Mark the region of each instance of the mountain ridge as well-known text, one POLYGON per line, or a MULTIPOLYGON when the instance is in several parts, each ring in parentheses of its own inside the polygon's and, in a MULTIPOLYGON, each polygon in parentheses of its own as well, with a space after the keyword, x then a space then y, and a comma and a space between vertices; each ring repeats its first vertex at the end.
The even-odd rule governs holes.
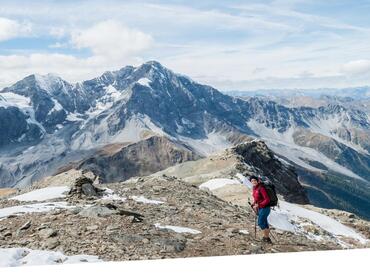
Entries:
MULTIPOLYGON (((253 98, 246 100, 225 95, 213 87, 200 84, 183 75, 176 74, 153 60, 137 67, 127 66, 115 71, 107 71, 98 77, 72 85, 52 75, 44 77, 30 76, 0 91, 0 116, 9 121, 0 123, 2 134, 0 145, 0 186, 26 186, 52 173, 71 162, 88 157, 106 145, 117 143, 135 143, 143 139, 143 135, 149 132, 166 137, 170 140, 184 146, 203 157, 253 138, 263 139, 276 155, 300 169, 341 178, 343 182, 353 179, 365 181, 364 190, 370 189, 366 181, 369 175, 365 163, 370 160, 370 118, 366 112, 337 105, 333 105, 316 108, 290 108, 271 100, 264 100, 253 98), (317 138, 329 140, 322 141, 312 141, 317 138), (16 128, 15 122, 21 126, 16 128)), ((327 184, 322 179, 315 184, 327 184)), ((335 191, 327 188, 328 194, 335 191)), ((345 197, 341 195, 340 200, 345 201, 345 197)), ((313 182, 301 181, 308 184, 313 182)))

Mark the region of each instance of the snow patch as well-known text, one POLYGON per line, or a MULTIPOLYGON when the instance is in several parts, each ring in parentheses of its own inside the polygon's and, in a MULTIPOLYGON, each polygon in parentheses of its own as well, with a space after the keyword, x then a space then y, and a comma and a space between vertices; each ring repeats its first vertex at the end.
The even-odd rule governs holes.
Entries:
POLYGON ((141 78, 136 82, 139 83, 141 85, 148 87, 150 87, 149 83, 151 83, 151 80, 147 78, 141 78))
POLYGON ((63 81, 57 76, 49 73, 50 74, 45 75, 41 75, 37 74, 34 75, 37 83, 41 89, 45 90, 46 92, 51 93, 53 90, 53 86, 54 88, 56 84, 57 85, 63 81))
POLYGON ((49 115, 54 112, 56 111, 60 111, 64 109, 63 108, 62 106, 56 99, 52 98, 51 98, 54 104, 54 107, 48 112, 48 116, 49 115))
POLYGON ((0 219, 5 218, 11 215, 19 215, 29 213, 36 213, 47 212, 56 209, 66 209, 73 208, 76 206, 71 206, 66 203, 68 202, 54 202, 50 203, 45 203, 31 204, 23 205, 8 207, 0 209, 0 219))
POLYGON ((236 177, 241 183, 242 184, 246 186, 251 189, 252 189, 253 185, 252 184, 247 177, 246 177, 240 173, 238 173, 235 175, 236 177))
POLYGON ((81 115, 76 113, 69 113, 66 118, 66 120, 73 122, 79 121, 83 121, 85 119, 81 118, 81 115))
POLYGON ((29 97, 21 96, 23 95, 16 94, 12 92, 7 92, 5 93, 1 93, 0 96, 0 107, 5 107, 5 108, 13 106, 13 107, 24 108, 30 108, 31 106, 31 101, 29 97))
POLYGON ((157 204, 161 204, 165 203, 163 201, 153 200, 148 199, 143 196, 131 196, 131 197, 134 201, 146 204, 154 204, 159 205, 157 204))
POLYGON ((226 136, 218 132, 213 131, 207 135, 207 138, 201 139, 199 140, 187 137, 181 136, 178 137, 180 141, 182 141, 186 143, 196 151, 204 156, 208 156, 215 153, 228 148, 233 145, 226 139, 226 136))
POLYGON ((178 233, 186 233, 195 234, 199 234, 202 232, 197 230, 185 227, 183 227, 167 225, 162 226, 158 223, 157 223, 155 224, 154 224, 157 228, 162 229, 168 229, 174 231, 178 233))
POLYGON ((36 250, 25 248, 0 248, 0 267, 13 267, 20 266, 39 265, 64 264, 68 264, 84 262, 99 262, 103 261, 97 256, 89 255, 81 255, 67 256, 62 253, 58 251, 36 250))
POLYGON ((302 230, 298 227, 300 224, 300 219, 306 219, 310 221, 315 225, 335 236, 342 236, 352 238, 359 241, 360 243, 365 244, 369 241, 367 240, 354 230, 342 224, 334 219, 327 216, 311 210, 309 210, 295 204, 289 203, 284 201, 280 201, 279 206, 272 210, 270 215, 268 219, 270 224, 279 229, 293 232, 302 233, 302 230))
POLYGON ((114 193, 114 191, 108 188, 107 187, 104 191, 104 194, 102 198, 100 199, 105 200, 115 200, 125 202, 127 199, 118 195, 114 193))
POLYGON ((213 190, 221 188, 227 185, 235 185, 235 184, 239 185, 240 183, 237 179, 219 178, 215 178, 217 179, 212 179, 206 182, 201 184, 199 187, 201 189, 206 189, 213 190))
POLYGON ((43 201, 52 199, 61 198, 65 197, 67 195, 65 193, 69 191, 71 187, 65 186, 58 186, 54 187, 48 187, 31 191, 14 197, 8 198, 12 200, 25 201, 43 201))

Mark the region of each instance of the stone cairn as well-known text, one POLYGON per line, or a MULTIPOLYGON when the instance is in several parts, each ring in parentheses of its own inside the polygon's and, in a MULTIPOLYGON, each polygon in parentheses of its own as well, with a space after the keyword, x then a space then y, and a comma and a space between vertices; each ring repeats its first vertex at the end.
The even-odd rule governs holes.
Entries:
POLYGON ((77 178, 74 184, 69 193, 69 197, 74 197, 80 199, 86 198, 89 199, 95 199, 101 197, 104 190, 98 188, 93 185, 93 180, 87 177, 83 176, 82 176, 78 178, 77 178))

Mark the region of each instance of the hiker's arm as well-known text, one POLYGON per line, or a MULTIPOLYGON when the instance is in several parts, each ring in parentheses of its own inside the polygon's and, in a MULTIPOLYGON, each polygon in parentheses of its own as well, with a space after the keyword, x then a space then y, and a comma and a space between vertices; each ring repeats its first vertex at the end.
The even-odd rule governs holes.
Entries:
POLYGON ((260 190, 260 192, 263 198, 263 200, 258 204, 259 208, 263 208, 267 206, 269 204, 270 200, 270 199, 264 187, 261 187, 260 190))

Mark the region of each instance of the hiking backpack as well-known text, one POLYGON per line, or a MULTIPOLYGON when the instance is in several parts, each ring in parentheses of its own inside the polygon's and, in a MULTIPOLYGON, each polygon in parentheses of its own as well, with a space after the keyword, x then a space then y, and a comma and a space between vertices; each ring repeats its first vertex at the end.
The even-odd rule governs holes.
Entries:
POLYGON ((262 185, 264 186, 268 196, 270 200, 269 204, 266 206, 272 207, 277 206, 278 202, 278 198, 276 192, 275 186, 271 183, 266 183, 262 185))

